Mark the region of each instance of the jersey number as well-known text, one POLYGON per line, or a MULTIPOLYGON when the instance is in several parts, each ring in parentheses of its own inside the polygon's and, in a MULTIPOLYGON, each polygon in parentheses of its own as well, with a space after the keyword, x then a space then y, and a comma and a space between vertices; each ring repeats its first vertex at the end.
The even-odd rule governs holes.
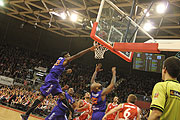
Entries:
POLYGON ((57 60, 55 64, 53 65, 55 66, 59 65, 61 61, 62 60, 57 60))
POLYGON ((97 104, 97 102, 98 98, 93 98, 92 96, 92 104, 97 104))
POLYGON ((132 110, 129 108, 125 110, 123 115, 125 119, 129 119, 127 118, 132 114, 128 111, 132 110))

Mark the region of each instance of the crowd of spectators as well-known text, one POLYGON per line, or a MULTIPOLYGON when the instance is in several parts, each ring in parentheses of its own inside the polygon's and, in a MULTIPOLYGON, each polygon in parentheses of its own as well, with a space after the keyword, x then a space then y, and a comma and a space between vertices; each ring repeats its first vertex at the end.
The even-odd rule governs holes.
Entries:
POLYGON ((26 79, 27 74, 28 76, 29 69, 34 69, 34 67, 40 66, 44 67, 48 67, 52 66, 53 62, 53 58, 52 58, 49 56, 43 55, 39 53, 22 48, 10 46, 6 44, 0 44, 0 75, 2 75, 13 78, 19 78, 26 79))
MULTIPOLYGON (((23 48, 15 47, 10 46, 6 44, 2 45, 1 43, 0 48, 0 75, 1 75, 13 78, 20 78, 25 81, 28 74, 28 70, 39 66, 44 67, 50 69, 57 58, 52 57, 40 54, 34 51, 27 50, 23 48)), ((157 81, 160 81, 160 75, 156 74, 152 75, 146 72, 135 71, 137 72, 132 72, 128 74, 122 73, 117 73, 117 84, 114 90, 109 94, 107 98, 108 102, 112 101, 112 97, 117 96, 119 97, 119 102, 126 102, 127 97, 130 93, 139 94, 146 96, 151 95, 152 88, 157 81)), ((95 68, 95 65, 85 65, 76 63, 69 66, 73 70, 72 74, 63 74, 60 78, 60 85, 63 86, 67 84, 71 87, 73 87, 75 91, 76 95, 75 96, 77 99, 83 96, 86 91, 89 91, 90 80, 95 68)), ((26 88, 15 86, 17 87, 2 87, 0 93, 0 97, 1 101, 5 102, 9 105, 13 107, 17 107, 19 109, 26 110, 31 104, 39 93, 38 90, 34 90, 26 88)), ((55 104, 56 98, 49 96, 35 111, 42 111, 37 113, 42 113, 43 110, 46 115, 52 108, 55 104)), ((98 74, 97 79, 105 88, 111 80, 112 75, 111 70, 104 70, 98 74)))
MULTIPOLYGON (((7 86, 3 85, 1 86, 0 87, 0 103, 4 105, 7 105, 13 108, 23 110, 21 111, 26 111, 31 105, 33 102, 37 97, 40 93, 41 92, 31 89, 25 89, 24 87, 14 86, 7 86)), ((41 116, 47 116, 51 111, 56 104, 56 102, 58 98, 56 96, 54 97, 51 95, 49 95, 35 110, 33 113, 38 114, 41 116)))

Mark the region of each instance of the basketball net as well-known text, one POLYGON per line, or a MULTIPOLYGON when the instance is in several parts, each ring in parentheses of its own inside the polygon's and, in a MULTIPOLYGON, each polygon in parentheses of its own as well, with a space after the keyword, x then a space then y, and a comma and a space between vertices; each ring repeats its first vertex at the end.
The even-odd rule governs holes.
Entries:
POLYGON ((94 41, 93 45, 96 46, 94 45, 98 45, 98 47, 94 50, 95 54, 95 59, 101 60, 99 59, 104 59, 104 53, 109 50, 105 47, 99 44, 98 42, 94 41))

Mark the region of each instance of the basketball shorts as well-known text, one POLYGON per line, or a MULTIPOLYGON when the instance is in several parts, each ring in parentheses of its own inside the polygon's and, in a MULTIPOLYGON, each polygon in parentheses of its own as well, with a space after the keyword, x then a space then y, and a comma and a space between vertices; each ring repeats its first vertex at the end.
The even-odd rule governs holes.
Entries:
POLYGON ((93 111, 92 118, 91 120, 102 120, 103 116, 104 118, 105 112, 94 112, 93 111))
POLYGON ((65 112, 61 110, 58 106, 55 106, 52 111, 45 119, 46 120, 68 120, 66 115, 65 112))
POLYGON ((61 88, 61 86, 60 86, 58 81, 49 81, 45 82, 41 87, 40 90, 43 96, 49 96, 47 95, 52 94, 54 96, 58 94, 63 92, 61 88))
POLYGON ((66 115, 59 115, 59 116, 54 113, 52 113, 48 115, 45 119, 46 120, 68 120, 66 115))

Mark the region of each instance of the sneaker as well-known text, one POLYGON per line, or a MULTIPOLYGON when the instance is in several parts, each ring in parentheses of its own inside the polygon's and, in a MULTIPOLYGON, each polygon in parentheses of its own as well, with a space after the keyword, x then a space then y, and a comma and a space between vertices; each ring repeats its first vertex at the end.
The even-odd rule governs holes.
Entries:
POLYGON ((25 114, 21 114, 21 116, 22 120, 28 120, 28 118, 29 116, 25 114))

